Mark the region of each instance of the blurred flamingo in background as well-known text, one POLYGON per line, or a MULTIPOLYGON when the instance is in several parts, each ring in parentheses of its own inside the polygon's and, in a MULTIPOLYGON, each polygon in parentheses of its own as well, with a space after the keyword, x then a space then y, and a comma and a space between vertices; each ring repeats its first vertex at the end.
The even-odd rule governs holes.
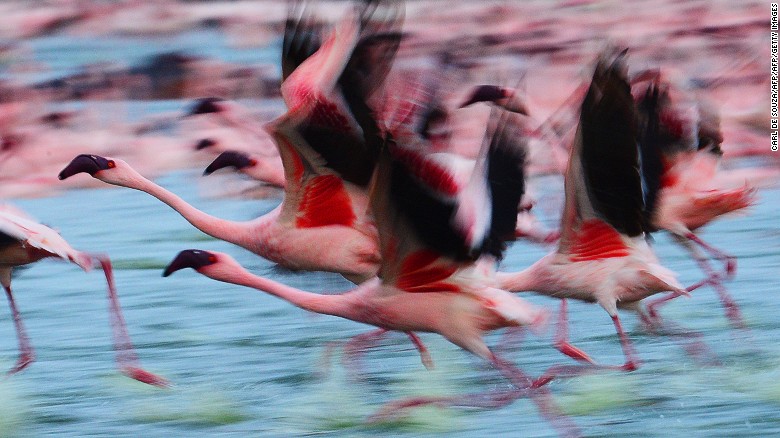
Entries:
MULTIPOLYGON (((689 99, 670 83, 658 76, 652 79, 643 93, 639 92, 637 107, 640 115, 642 155, 643 166, 654 166, 656 178, 645 178, 645 184, 650 187, 647 208, 652 226, 670 232, 677 243, 684 247, 706 275, 705 282, 715 288, 732 324, 740 328, 746 327, 737 305, 721 282, 733 276, 736 268, 735 258, 703 241, 694 231, 726 214, 745 209, 754 203, 756 191, 746 183, 740 187, 727 188, 719 179, 718 167, 722 153, 721 146, 723 139, 717 112, 702 102, 689 99), (697 245, 724 264, 724 273, 715 273, 707 257, 698 250, 697 245)), ((649 303, 648 309, 652 317, 657 315, 657 306, 677 296, 667 296, 649 303)))
POLYGON ((96 262, 105 273, 108 286, 109 307, 117 362, 122 373, 136 380, 149 384, 162 387, 168 386, 168 382, 163 378, 142 369, 130 339, 121 310, 114 284, 111 263, 107 256, 100 254, 91 254, 75 250, 54 230, 35 221, 19 209, 3 203, 0 207, 0 282, 4 288, 10 305, 19 344, 20 355, 15 365, 8 373, 12 374, 21 371, 35 361, 35 354, 25 330, 20 313, 17 309, 11 287, 11 276, 13 268, 33 263, 42 259, 54 257, 74 263, 86 271, 91 270, 96 262))
POLYGON ((257 181, 282 188, 286 186, 286 181, 283 167, 281 162, 278 158, 271 159, 238 151, 225 151, 219 154, 204 170, 204 175, 209 175, 218 170, 228 167, 232 167, 237 171, 257 181))
MULTIPOLYGON (((646 69, 633 74, 630 81, 641 123, 642 166, 655 168, 643 172, 643 183, 646 187, 645 211, 650 225, 649 231, 666 230, 674 236, 675 242, 685 248, 707 276, 704 282, 695 283, 694 288, 708 283, 715 288, 733 325, 742 328, 746 327, 736 304, 723 286, 722 281, 733 276, 736 268, 735 258, 703 241, 694 231, 723 215, 744 209, 754 203, 756 190, 746 182, 740 187, 735 187, 718 172, 723 139, 717 110, 702 98, 695 100, 680 87, 663 78, 659 69, 646 69), (697 246, 724 263, 724 274, 714 272, 707 258, 698 250, 697 246)), ((526 110, 527 105, 513 88, 484 85, 474 88, 463 102, 462 107, 484 101, 491 102, 508 110, 518 112, 526 110)), ((556 115, 580 99, 585 88, 579 87, 566 100, 563 105, 536 129, 541 132, 555 122, 556 115)), ((674 293, 647 304, 649 315, 656 316, 659 305, 681 295, 674 293)), ((567 130, 555 129, 555 135, 566 136, 567 130)))
POLYGON ((689 292, 679 284, 673 272, 661 265, 645 239, 649 228, 644 217, 645 197, 641 179, 649 169, 641 169, 637 147, 636 112, 628 81, 624 52, 616 55, 602 54, 595 69, 589 89, 582 104, 579 127, 565 178, 565 205, 561 222, 561 238, 557 251, 546 256, 525 270, 517 273, 497 273, 499 287, 512 291, 532 291, 562 299, 555 345, 563 353, 579 361, 594 362, 586 353, 568 342, 566 299, 571 298, 600 304, 611 317, 619 336, 626 360, 620 369, 631 371, 639 367, 639 361, 618 316, 617 307, 639 310, 639 301, 658 292, 669 291, 677 295, 685 295, 689 292))

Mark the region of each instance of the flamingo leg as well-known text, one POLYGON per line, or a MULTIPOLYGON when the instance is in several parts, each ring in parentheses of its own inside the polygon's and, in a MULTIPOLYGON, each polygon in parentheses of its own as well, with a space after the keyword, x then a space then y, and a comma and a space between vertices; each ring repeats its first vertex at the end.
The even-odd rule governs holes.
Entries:
POLYGON ((103 256, 92 256, 99 262, 107 280, 109 307, 111 318, 111 323, 116 354, 116 359, 118 366, 122 373, 131 378, 141 382, 160 387, 166 387, 170 386, 166 379, 149 372, 141 368, 137 355, 130 339, 122 313, 114 283, 112 267, 108 258, 103 256))
POLYGON ((555 365, 549 368, 538 378, 533 382, 532 387, 540 387, 557 378, 565 377, 569 378, 600 370, 611 370, 632 371, 637 369, 640 363, 627 336, 624 331, 617 315, 612 316, 627 361, 621 366, 598 365, 582 350, 568 342, 567 301, 562 299, 555 342, 556 348, 564 354, 577 360, 588 363, 584 366, 570 365, 555 365))
POLYGON ((361 357, 363 352, 368 349, 375 347, 382 338, 384 337, 388 330, 383 328, 380 328, 355 336, 345 343, 343 348, 344 354, 344 365, 351 370, 354 375, 361 375, 363 370, 361 357))
POLYGON ((429 397, 425 396, 409 398, 392 402, 387 404, 369 418, 369 422, 383 421, 395 417, 402 411, 409 408, 432 405, 440 407, 465 407, 491 409, 499 408, 507 405, 522 397, 530 397, 537 407, 540 413, 562 436, 573 437, 582 435, 578 428, 556 405, 548 388, 541 386, 534 386, 534 381, 521 370, 509 362, 491 352, 489 355, 490 361, 512 384, 512 388, 495 391, 490 391, 447 397, 429 397))
POLYGON ((18 339, 20 355, 14 367, 8 371, 8 375, 12 375, 24 369, 32 363, 35 359, 35 355, 22 321, 20 313, 17 308, 15 302, 10 286, 6 286, 5 289, 11 310, 18 339))
POLYGON ((619 336, 626 360, 625 364, 619 368, 622 370, 627 371, 634 371, 639 367, 640 363, 636 356, 636 354, 630 341, 624 330, 617 314, 611 316, 617 332, 619 336))
MULTIPOLYGON (((650 328, 654 325, 654 321, 660 319, 657 308, 665 303, 681 296, 685 296, 686 295, 678 292, 672 292, 664 296, 648 302, 647 307, 649 317, 648 319, 650 328)), ((704 279, 686 288, 686 292, 689 293, 707 284, 711 283, 711 279, 704 279)), ((647 322, 641 313, 640 315, 647 324, 647 322)))
POLYGON ((562 353, 576 360, 592 364, 596 364, 589 355, 579 348, 571 344, 568 339, 567 299, 562 299, 560 308, 554 345, 562 353))
MULTIPOLYGON (((353 373, 357 375, 362 373, 362 366, 360 358, 362 352, 368 349, 375 347, 388 331, 387 329, 381 328, 355 336, 346 343, 344 347, 346 365, 353 370, 353 373)), ((432 369, 434 365, 429 352, 427 348, 419 337, 414 332, 405 332, 416 348, 420 352, 421 361, 427 369, 432 369)))
MULTIPOLYGON (((723 285, 722 282, 722 276, 714 271, 706 258, 702 257, 697 257, 699 251, 690 248, 695 260, 707 277, 711 279, 710 283, 715 290, 726 312, 726 316, 734 327, 740 329, 745 329, 746 325, 740 311, 739 307, 723 285)), ((727 264, 725 275, 728 279, 732 274, 729 273, 727 264)))
POLYGON ((512 326, 507 328, 498 344, 495 349, 500 351, 504 351, 511 345, 518 345, 522 343, 526 329, 522 326, 512 326))
POLYGON ((434 367, 433 361, 427 348, 419 337, 415 333, 411 332, 405 332, 420 353, 421 361, 425 368, 429 370, 433 369, 434 367))
MULTIPOLYGON (((690 292, 706 284, 710 284, 715 290, 725 310, 725 314, 733 327, 742 330, 747 328, 738 305, 728 292, 722 283, 720 274, 714 272, 708 261, 702 257, 697 257, 698 252, 686 245, 685 246, 691 250, 695 260, 707 277, 706 279, 694 284, 687 289, 690 292)), ((651 317, 657 318, 657 308, 664 303, 681 295, 678 294, 672 294, 653 301, 648 304, 648 310, 651 317)))
POLYGON ((725 278, 728 279, 732 278, 736 272, 736 258, 732 255, 730 255, 712 246, 705 242, 695 234, 691 232, 684 235, 688 240, 698 245, 724 264, 724 270, 725 278))

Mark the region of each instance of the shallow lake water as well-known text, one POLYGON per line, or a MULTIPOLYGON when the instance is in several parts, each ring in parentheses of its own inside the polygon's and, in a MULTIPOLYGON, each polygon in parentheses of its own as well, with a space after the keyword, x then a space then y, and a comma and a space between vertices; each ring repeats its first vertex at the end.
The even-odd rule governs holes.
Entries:
MULTIPOLYGON (((259 292, 212 281, 187 269, 165 279, 160 272, 179 250, 193 248, 226 251, 254 272, 306 289, 324 292, 346 290, 351 284, 332 274, 286 272, 244 250, 204 236, 167 207, 147 195, 123 188, 73 190, 55 197, 15 202, 45 223, 56 226, 74 247, 110 253, 127 323, 144 367, 167 377, 175 385, 168 391, 144 386, 119 375, 114 368, 104 282, 99 271, 86 274, 73 265, 54 261, 43 261, 17 274, 13 285, 39 360, 22 373, 0 381, 0 435, 120 436, 317 435, 424 435, 469 436, 486 434, 545 436, 556 434, 527 399, 497 410, 422 408, 400 422, 366 425, 364 420, 384 403, 405 396, 467 393, 506 385, 497 372, 435 335, 423 334, 437 368, 427 372, 404 335, 394 334, 365 355, 361 380, 347 373, 340 360, 338 343, 371 328, 328 316, 313 315, 259 292), (334 345, 328 359, 327 346, 334 345)), ((726 285, 741 307, 750 330, 746 333, 731 329, 713 290, 703 289, 662 309, 665 318, 700 334, 720 365, 708 365, 687 354, 681 338, 647 334, 632 313, 623 319, 644 366, 632 373, 606 372, 550 383, 555 399, 588 436, 670 436, 765 436, 780 432, 780 349, 777 344, 780 242, 774 206, 780 202, 780 190, 767 189, 749 215, 724 219, 710 226, 702 236, 739 257, 737 277, 726 285)), ((278 197, 261 200, 215 197, 211 180, 189 170, 170 173, 157 181, 207 212, 231 219, 250 219, 275 207, 278 197)), ((571 340, 602 363, 621 363, 622 353, 608 315, 598 306, 571 302, 570 307, 571 340)), ((528 335, 523 343, 508 346, 503 353, 530 374, 538 375, 551 365, 572 362, 550 346, 552 328, 543 336, 528 335)), ((690 285, 701 277, 695 265, 662 234, 654 245, 662 261, 690 285)), ((0 308, 0 365, 10 367, 16 357, 16 342, 9 310, 0 308)), ((509 270, 523 269, 547 251, 523 242, 512 246, 502 267, 509 270)), ((557 303, 549 298, 529 296, 532 301, 556 311, 557 303)), ((489 336, 491 345, 500 342, 500 332, 489 336)), ((550 177, 551 192, 560 181, 550 177)))

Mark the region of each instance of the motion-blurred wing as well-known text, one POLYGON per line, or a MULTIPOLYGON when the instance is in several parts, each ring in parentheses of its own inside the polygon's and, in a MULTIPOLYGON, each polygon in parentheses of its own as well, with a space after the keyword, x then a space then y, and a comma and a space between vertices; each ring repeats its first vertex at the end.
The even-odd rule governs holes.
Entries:
POLYGON ((285 22, 285 27, 282 48, 282 56, 281 60, 282 70, 282 83, 290 76, 290 74, 294 71, 307 59, 319 49, 321 45, 320 34, 322 26, 314 22, 313 18, 309 14, 307 10, 307 5, 300 1, 294 1, 288 7, 288 15, 285 22))
POLYGON ((20 241, 37 248, 39 248, 59 256, 66 260, 76 260, 75 255, 76 251, 54 230, 33 220, 27 215, 22 213, 14 207, 8 208, 3 205, 0 209, 0 236, 3 236, 0 240, 10 244, 14 240, 20 241))
POLYGON ((559 252, 573 254, 575 258, 584 260, 626 255, 621 235, 632 237, 643 234, 643 214, 644 204, 637 143, 636 114, 624 62, 625 51, 616 55, 602 56, 597 65, 588 91, 581 107, 580 121, 565 180, 566 199, 562 224, 562 235, 559 252))

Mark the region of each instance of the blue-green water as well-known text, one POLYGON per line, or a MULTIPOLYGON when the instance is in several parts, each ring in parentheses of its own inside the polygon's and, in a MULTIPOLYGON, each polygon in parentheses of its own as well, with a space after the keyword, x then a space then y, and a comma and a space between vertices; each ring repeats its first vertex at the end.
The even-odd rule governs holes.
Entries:
MULTIPOLYGON (((253 271, 314 292, 344 290, 351 285, 334 275, 317 273, 290 274, 243 250, 203 236, 171 210, 145 194, 123 188, 75 190, 56 197, 16 202, 45 223, 55 225, 76 248, 107 251, 115 262, 117 283, 128 325, 145 368, 165 376, 176 385, 168 391, 147 387, 119 375, 114 369, 103 279, 99 272, 85 274, 73 265, 44 260, 13 279, 21 308, 39 360, 23 372, 0 382, 0 435, 41 436, 56 433, 62 436, 177 436, 264 435, 272 436, 329 435, 472 436, 493 434, 533 436, 555 435, 527 399, 497 410, 422 409, 403 422, 370 426, 363 420, 384 403, 406 395, 466 393, 505 385, 496 372, 435 335, 421 335, 431 349, 437 369, 426 372, 407 338, 396 333, 365 355, 366 380, 355 381, 346 375, 335 348, 327 373, 326 345, 366 331, 369 327, 327 316, 312 315, 275 298, 235 286, 218 283, 187 270, 162 279, 161 270, 180 249, 197 248, 227 251, 253 271)), ((741 307, 751 331, 747 337, 730 328, 713 290, 701 290, 662 309, 665 318, 700 333, 722 364, 706 367, 687 355, 679 340, 645 333, 632 314, 623 317, 644 365, 634 373, 600 373, 550 384, 556 400, 588 436, 736 436, 764 436, 780 433, 780 349, 777 344, 780 241, 774 206, 780 201, 779 189, 761 191, 761 201, 747 216, 724 219, 710 226, 702 236, 739 257, 738 275, 728 286, 741 307)), ((179 171, 157 181, 206 211, 231 219, 249 219, 272 208, 279 199, 253 200, 201 197, 203 186, 209 182, 196 171, 179 171)), ((603 363, 621 363, 623 357, 607 313, 594 305, 570 303, 571 340, 603 363)), ((504 355, 535 376, 552 364, 571 362, 550 346, 551 329, 545 337, 528 336, 522 345, 509 346, 504 355)), ((695 266, 662 235, 655 246, 665 265, 677 271, 685 284, 701 278, 695 266)), ((10 367, 16 357, 16 342, 9 310, 0 308, 0 365, 10 367)), ((512 247, 504 264, 507 269, 523 269, 546 250, 519 242, 512 247)), ((556 310, 556 301, 532 296, 532 301, 556 310)), ((501 339, 498 332, 488 338, 493 345, 501 339)))

